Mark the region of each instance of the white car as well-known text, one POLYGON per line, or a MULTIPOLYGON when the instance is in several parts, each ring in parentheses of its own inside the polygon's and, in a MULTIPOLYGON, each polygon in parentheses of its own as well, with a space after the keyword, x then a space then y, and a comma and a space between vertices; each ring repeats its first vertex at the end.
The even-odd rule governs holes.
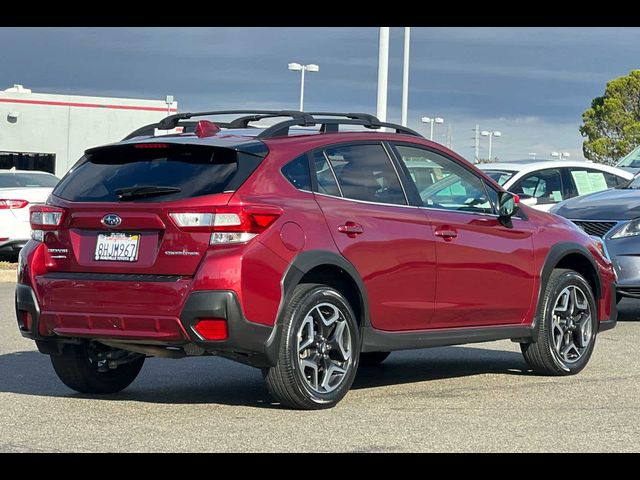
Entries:
POLYGON ((633 174, 621 169, 597 163, 582 161, 557 161, 532 160, 507 163, 498 162, 477 165, 477 166, 507 190, 520 196, 521 202, 540 210, 547 211, 558 202, 581 195, 608 189, 626 183, 633 178, 633 174))
POLYGON ((29 220, 29 207, 33 204, 41 204, 45 202, 59 180, 56 176, 48 173, 35 171, 12 170, 0 170, 0 253, 17 253, 31 237, 31 232, 29 220))

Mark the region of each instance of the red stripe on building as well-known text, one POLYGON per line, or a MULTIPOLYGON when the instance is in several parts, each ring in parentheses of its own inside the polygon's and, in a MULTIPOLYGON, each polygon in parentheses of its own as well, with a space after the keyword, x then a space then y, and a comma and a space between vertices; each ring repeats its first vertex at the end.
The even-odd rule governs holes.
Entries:
POLYGON ((31 100, 15 99, 8 99, 0 98, 0 103, 7 103, 26 104, 37 105, 60 106, 71 107, 94 108, 116 109, 127 110, 147 111, 170 112, 177 112, 177 109, 173 108, 168 109, 161 107, 148 107, 140 106, 118 105, 95 104, 87 103, 67 102, 51 101, 31 100))

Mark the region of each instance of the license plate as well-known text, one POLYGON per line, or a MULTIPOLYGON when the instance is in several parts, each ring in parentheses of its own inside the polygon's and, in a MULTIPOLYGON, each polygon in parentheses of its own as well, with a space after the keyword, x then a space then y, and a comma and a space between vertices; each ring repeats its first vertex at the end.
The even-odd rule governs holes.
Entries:
POLYGON ((131 262, 137 261, 139 248, 140 234, 136 234, 115 232, 98 234, 94 256, 94 260, 99 261, 108 261, 131 262))

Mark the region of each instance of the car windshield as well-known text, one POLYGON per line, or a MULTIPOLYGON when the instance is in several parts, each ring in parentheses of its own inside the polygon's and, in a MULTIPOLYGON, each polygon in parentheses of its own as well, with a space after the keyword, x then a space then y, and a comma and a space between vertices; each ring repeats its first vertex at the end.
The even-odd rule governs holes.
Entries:
MULTIPOLYGON (((618 167, 623 167, 640 168, 640 146, 639 146, 633 150, 619 161, 616 165, 618 167)), ((638 188, 636 187, 629 187, 632 188, 638 188)))
POLYGON ((632 189, 640 189, 640 173, 639 173, 635 175, 635 177, 627 184, 622 186, 621 188, 632 189))
POLYGON ((517 172, 508 170, 483 170, 483 172, 497 182, 500 186, 504 186, 504 184, 517 172))
POLYGON ((58 178, 53 175, 48 174, 28 173, 0 173, 0 188, 20 188, 43 187, 47 187, 51 188, 56 186, 59 180, 58 178))

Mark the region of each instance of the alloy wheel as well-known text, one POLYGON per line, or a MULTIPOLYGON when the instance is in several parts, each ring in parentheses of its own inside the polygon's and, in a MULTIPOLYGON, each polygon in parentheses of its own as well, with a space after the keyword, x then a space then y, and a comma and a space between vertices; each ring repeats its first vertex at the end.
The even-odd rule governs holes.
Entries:
POLYGON ((569 364, 577 362, 587 349, 593 338, 592 317, 591 307, 588 297, 580 287, 571 285, 564 288, 557 297, 553 308, 551 332, 552 347, 556 356, 563 362, 569 364))
POLYGON ((317 393, 324 394, 329 393, 337 389, 348 375, 353 363, 352 346, 352 340, 348 324, 343 314, 335 305, 328 303, 322 303, 313 307, 305 316, 297 332, 297 367, 308 388, 317 393))

